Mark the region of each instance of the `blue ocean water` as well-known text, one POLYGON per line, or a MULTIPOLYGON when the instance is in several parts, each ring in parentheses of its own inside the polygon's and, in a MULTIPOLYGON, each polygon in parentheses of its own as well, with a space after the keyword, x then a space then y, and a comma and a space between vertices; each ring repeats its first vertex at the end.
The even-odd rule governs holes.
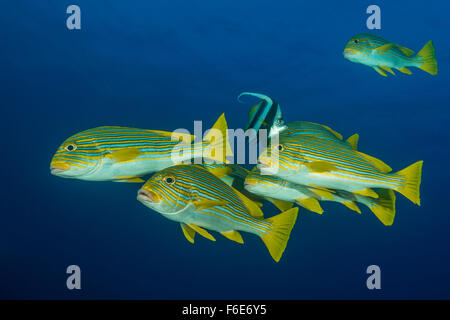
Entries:
MULTIPOLYGON (((2 111, 2 166, 3 180, 0 228, 0 299, 69 299, 225 299, 394 299, 450 299, 450 217, 447 202, 450 105, 449 78, 450 44, 448 38, 450 5, 448 1, 378 1, 374 3, 363 1, 188 1, 86 1, 24 1, 4 1, 0 15, 0 92, 2 111), (198 236, 195 246, 186 241, 178 225, 147 209, 136 200, 137 184, 79 181, 51 176, 49 170, 50 159, 60 143, 74 133, 103 124, 165 130, 193 127, 193 120, 203 120, 209 126, 224 111, 230 128, 243 128, 247 119, 248 105, 238 103, 236 97, 242 90, 267 94, 280 102, 286 121, 304 120, 328 125, 347 137, 356 132, 360 134, 359 150, 382 159, 397 171, 419 160, 424 160, 420 208, 398 194, 396 219, 391 227, 384 227, 366 207, 360 216, 338 204, 324 203, 325 214, 319 215, 302 210, 284 255, 278 264, 272 260, 261 240, 250 234, 244 234, 245 245, 240 245, 219 236, 214 243, 198 236), (366 31, 366 7, 376 3, 382 11, 382 29, 371 32, 417 51, 430 39, 434 41, 439 68, 437 77, 412 67, 413 74, 382 77, 368 67, 351 63, 341 56, 345 42, 354 34, 366 31), (82 269, 82 290, 67 290, 66 285, 66 267, 75 264, 82 269), (80 5, 82 30, 66 29, 66 8, 72 4, 80 5), (368 290, 366 268, 373 263, 381 268, 381 290, 368 290)), ((268 206, 266 216, 278 213, 268 206)))

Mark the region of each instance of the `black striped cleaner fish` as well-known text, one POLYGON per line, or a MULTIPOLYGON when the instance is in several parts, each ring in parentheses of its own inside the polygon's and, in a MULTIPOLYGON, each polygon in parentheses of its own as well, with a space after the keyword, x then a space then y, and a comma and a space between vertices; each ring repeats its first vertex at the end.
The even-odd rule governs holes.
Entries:
POLYGON ((395 215, 395 193, 391 190, 383 189, 379 189, 375 191, 378 195, 377 199, 339 190, 324 190, 293 183, 271 175, 262 175, 256 167, 247 176, 245 180, 245 188, 250 192, 262 197, 268 197, 290 202, 294 202, 308 210, 321 214, 323 210, 318 201, 331 201, 341 203, 351 210, 362 213, 355 203, 356 202, 366 205, 378 218, 386 226, 392 225, 395 215))
POLYGON ((244 231, 258 235, 264 242, 274 260, 279 261, 286 247, 292 229, 297 218, 298 208, 292 208, 271 218, 263 219, 263 214, 259 206, 254 203, 238 191, 218 178, 230 172, 219 169, 209 171, 201 165, 191 164, 180 164, 165 169, 153 175, 138 192, 138 200, 151 209, 156 211, 168 219, 179 222, 186 239, 193 243, 195 234, 197 233, 215 242, 215 238, 205 229, 216 231, 229 239, 240 243, 244 243, 239 231, 244 231))
POLYGON ((413 73, 406 67, 417 67, 433 75, 438 74, 438 69, 437 62, 435 58, 435 49, 431 40, 415 55, 411 49, 395 44, 375 35, 365 33, 361 33, 354 36, 348 41, 344 49, 343 54, 345 58, 352 62, 359 63, 371 67, 376 71, 383 76, 387 76, 387 73, 395 74, 392 69, 396 69, 401 72, 407 74, 413 73))
POLYGON ((53 157, 50 165, 51 173, 60 177, 94 181, 141 182, 145 181, 138 177, 155 172, 175 164, 196 157, 204 157, 216 161, 222 162, 226 161, 226 148, 230 149, 226 135, 227 123, 223 113, 202 141, 194 142, 194 136, 180 133, 113 126, 98 127, 75 134, 63 142, 53 157))
POLYGON ((271 174, 294 183, 319 188, 337 189, 375 198, 380 196, 370 188, 380 188, 394 190, 402 194, 414 203, 420 205, 420 186, 423 161, 419 161, 396 173, 389 173, 391 168, 378 159, 357 151, 347 143, 338 139, 327 139, 313 135, 290 134, 290 128, 280 133, 278 143, 274 143, 259 156, 259 167, 263 174, 271 174))

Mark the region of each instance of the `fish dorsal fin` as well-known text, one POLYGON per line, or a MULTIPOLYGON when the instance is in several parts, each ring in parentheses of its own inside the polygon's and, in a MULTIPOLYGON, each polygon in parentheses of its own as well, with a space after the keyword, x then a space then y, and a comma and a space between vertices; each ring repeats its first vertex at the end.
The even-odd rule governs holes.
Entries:
POLYGON ((334 197, 332 193, 328 191, 322 190, 321 189, 309 188, 310 191, 322 198, 329 200, 334 200, 334 197))
POLYGON ((399 71, 405 74, 407 74, 411 75, 412 73, 408 68, 404 67, 401 68, 397 70, 399 70, 399 71))
POLYGON ((124 149, 119 149, 115 151, 113 151, 106 156, 107 157, 116 161, 117 162, 123 162, 135 159, 144 153, 137 148, 126 148, 124 149))
POLYGON ((355 203, 356 202, 350 201, 343 201, 342 204, 346 206, 348 208, 359 213, 360 215, 361 213, 361 212, 359 208, 355 203))
POLYGON ((205 167, 205 169, 211 173, 219 178, 220 178, 224 177, 228 175, 232 172, 232 168, 228 166, 219 166, 217 167, 205 167))
POLYGON ((334 135, 340 140, 344 139, 343 138, 343 136, 339 133, 335 131, 329 127, 324 125, 320 125, 329 131, 334 135))
POLYGON ((414 55, 414 51, 408 48, 401 46, 397 45, 397 46, 405 55, 409 57, 414 55))
POLYGON ((239 191, 237 189, 233 188, 233 190, 243 203, 248 210, 250 215, 255 218, 259 219, 263 219, 264 217, 263 213, 258 205, 253 201, 248 198, 239 191))
POLYGON ((396 74, 392 71, 392 69, 386 66, 379 66, 380 68, 394 75, 396 74))
POLYGON ((221 234, 230 240, 243 244, 244 243, 243 239, 241 235, 238 231, 232 230, 233 231, 229 231, 221 232, 221 234))
POLYGON ((216 241, 216 240, 209 232, 202 228, 196 225, 190 223, 190 224, 187 225, 196 232, 203 236, 204 237, 212 241, 216 241))
POLYGON ((355 194, 371 197, 374 198, 378 198, 379 196, 376 192, 369 188, 366 188, 366 189, 355 191, 352 192, 355 194))
POLYGON ((311 172, 318 173, 334 171, 338 171, 337 170, 336 166, 328 162, 322 161, 315 161, 311 162, 304 163, 304 164, 311 172))
POLYGON ((175 137, 179 139, 181 138, 183 141, 184 142, 191 142, 195 139, 195 135, 191 135, 186 133, 170 132, 157 130, 151 130, 152 132, 168 137, 175 137))
POLYGON ((184 235, 189 242, 194 243, 195 234, 196 234, 195 230, 190 227, 186 224, 184 223, 180 223, 180 225, 184 235))
POLYGON ((380 54, 384 53, 390 50, 395 44, 393 43, 388 43, 386 44, 381 46, 375 49, 374 50, 378 52, 380 54))
POLYGON ((373 69, 381 75, 385 77, 387 77, 387 73, 382 69, 376 66, 374 66, 373 69))
POLYGON ((115 182, 133 183, 141 183, 145 182, 144 180, 138 177, 128 177, 130 178, 124 177, 116 177, 114 181, 115 182))
POLYGON ((382 173, 387 173, 392 171, 391 167, 386 164, 382 161, 376 158, 366 154, 359 152, 357 152, 358 154, 371 164, 382 173))
POLYGON ((293 207, 293 202, 289 202, 268 197, 266 199, 274 205, 282 212, 283 212, 293 207))
POLYGON ((195 209, 199 211, 217 206, 224 206, 228 204, 229 204, 229 202, 222 200, 209 200, 206 199, 202 200, 197 200, 192 202, 193 206, 194 204, 195 209))
POLYGON ((358 135, 357 133, 349 137, 346 141, 351 147, 353 150, 357 150, 357 146, 359 139, 359 133, 358 135))
POLYGON ((321 214, 323 213, 323 210, 319 203, 317 199, 313 198, 307 198, 303 199, 297 199, 296 202, 300 205, 306 209, 316 213, 321 214))

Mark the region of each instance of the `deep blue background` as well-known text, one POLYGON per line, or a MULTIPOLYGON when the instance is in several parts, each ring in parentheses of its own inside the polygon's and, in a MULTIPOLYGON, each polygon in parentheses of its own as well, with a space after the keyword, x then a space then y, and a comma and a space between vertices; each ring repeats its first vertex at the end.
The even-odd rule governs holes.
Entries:
MULTIPOLYGON (((351 63, 343 58, 342 51, 347 39, 356 33, 368 31, 365 24, 368 1, 149 1, 4 1, 0 13, 0 66, 2 193, 0 231, 0 298, 256 298, 294 299, 303 298, 450 298, 449 215, 448 203, 449 113, 450 6, 448 1, 377 1, 382 11, 382 29, 376 34, 417 51, 431 38, 435 43, 440 74, 434 77, 414 67, 412 76, 401 74, 384 78, 368 67, 351 63), (194 246, 185 240, 178 225, 161 217, 136 201, 137 184, 78 181, 51 176, 48 168, 51 157, 60 143, 75 132, 101 125, 116 125, 167 130, 184 127, 192 130, 193 120, 202 120, 209 126, 224 111, 231 128, 244 127, 249 106, 235 101, 241 91, 262 92, 278 100, 288 121, 305 120, 329 125, 346 137, 356 132, 360 134, 360 150, 381 158, 397 171, 418 160, 424 160, 420 208, 398 194, 396 219, 393 226, 385 228, 366 207, 360 216, 337 204, 324 203, 325 212, 322 216, 302 210, 282 260, 277 264, 271 259, 260 238, 246 233, 244 246, 218 236, 215 244, 199 236, 194 246), (68 31, 65 25, 66 9, 69 4, 79 4, 82 11, 82 31, 68 31), (82 268, 82 291, 67 291, 65 268, 75 263, 82 268), (369 291, 366 287, 366 266, 378 264, 382 271, 382 291, 369 291)), ((267 216, 277 213, 268 206, 267 216)))

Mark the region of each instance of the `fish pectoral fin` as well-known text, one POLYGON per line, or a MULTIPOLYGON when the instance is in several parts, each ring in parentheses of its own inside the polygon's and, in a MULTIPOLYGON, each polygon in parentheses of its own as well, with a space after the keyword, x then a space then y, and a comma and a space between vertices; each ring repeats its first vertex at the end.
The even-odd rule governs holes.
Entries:
POLYGON ((193 201, 192 204, 194 205, 195 209, 200 211, 206 209, 217 206, 223 206, 228 204, 228 202, 223 200, 196 200, 198 201, 193 201))
POLYGON ((319 189, 311 188, 309 190, 318 196, 325 199, 330 200, 334 200, 334 197, 332 193, 328 191, 323 190, 319 189))
POLYGON ((387 173, 391 171, 393 169, 382 161, 376 158, 366 154, 359 152, 356 153, 363 158, 371 164, 377 169, 381 171, 383 173, 387 173))
POLYGON ((355 134, 351 136, 346 140, 347 144, 349 144, 353 150, 357 150, 357 146, 359 139, 359 134, 355 133, 357 134, 355 134))
POLYGON ((114 151, 113 151, 106 156, 107 157, 112 159, 116 161, 117 162, 122 162, 131 160, 135 159, 144 153, 137 148, 124 148, 126 149, 122 149, 114 151))
POLYGON ((387 73, 383 70, 380 68, 376 66, 374 66, 373 69, 381 75, 385 77, 387 77, 387 73))
POLYGON ((374 49, 377 53, 381 54, 386 52, 390 50, 394 45, 395 47, 395 44, 393 43, 390 43, 383 45, 375 49, 374 49))
POLYGON ((113 181, 116 182, 133 183, 142 183, 146 181, 142 179, 137 177, 128 178, 122 177, 115 177, 117 178, 113 181))
POLYGON ((374 198, 378 198, 379 196, 376 192, 369 188, 366 188, 366 189, 355 191, 352 192, 355 194, 371 197, 374 198))
POLYGON ((409 57, 414 55, 414 51, 408 48, 401 46, 397 45, 397 46, 405 55, 409 57))
POLYGON ((229 231, 221 232, 222 235, 230 240, 243 244, 244 243, 243 239, 241 235, 238 231, 232 230, 233 231, 229 231))
POLYGON ((401 67, 403 68, 396 69, 405 74, 407 74, 411 75, 412 73, 410 70, 405 67, 401 67))
POLYGON ((187 225, 196 232, 206 238, 212 241, 216 241, 216 240, 209 232, 202 228, 196 225, 190 223, 190 224, 187 225))
POLYGON ((293 202, 289 202, 268 197, 266 199, 274 205, 282 212, 283 212, 293 207, 293 202))
POLYGON ((392 69, 386 66, 379 66, 380 68, 394 75, 395 75, 395 74, 392 69))
POLYGON ((343 201, 342 204, 348 208, 359 213, 360 215, 361 213, 361 212, 359 208, 355 203, 356 202, 350 201, 343 201))
POLYGON ((305 199, 297 199, 296 202, 300 205, 306 209, 316 213, 321 214, 323 213, 323 210, 318 200, 314 198, 307 198, 305 199))
POLYGON ((337 170, 336 166, 328 162, 322 161, 314 161, 312 162, 307 162, 304 164, 311 172, 318 173, 324 172, 337 171, 337 170))
POLYGON ((196 231, 190 227, 188 225, 184 223, 180 223, 180 225, 184 235, 189 242, 194 243, 194 239, 195 237, 196 231))
POLYGON ((214 168, 206 167, 204 168, 214 175, 220 178, 221 178, 228 175, 232 172, 232 168, 228 166, 223 166, 214 168))

